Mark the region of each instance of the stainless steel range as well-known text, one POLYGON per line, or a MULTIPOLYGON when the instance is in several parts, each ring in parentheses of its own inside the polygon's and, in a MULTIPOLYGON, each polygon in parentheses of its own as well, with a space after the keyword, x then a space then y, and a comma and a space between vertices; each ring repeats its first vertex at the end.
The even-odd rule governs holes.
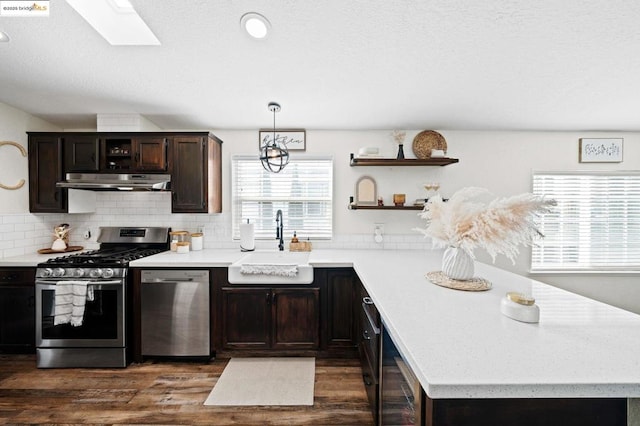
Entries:
POLYGON ((127 314, 130 297, 128 293, 128 265, 130 261, 168 250, 169 246, 169 229, 162 227, 101 227, 98 239, 100 249, 51 259, 38 265, 36 272, 36 340, 38 368, 93 367, 125 367, 127 363, 127 314))

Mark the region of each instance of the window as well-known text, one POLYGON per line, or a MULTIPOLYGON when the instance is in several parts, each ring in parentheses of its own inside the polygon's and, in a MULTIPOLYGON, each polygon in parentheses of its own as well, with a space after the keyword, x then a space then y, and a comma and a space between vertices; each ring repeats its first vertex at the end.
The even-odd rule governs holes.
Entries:
POLYGON ((330 239, 332 234, 333 161, 331 157, 292 159, 281 173, 270 173, 265 171, 256 156, 233 156, 232 161, 232 175, 233 184, 232 204, 233 239, 239 238, 239 224, 249 219, 255 224, 255 235, 257 239, 275 239, 276 213, 280 208, 283 212, 285 235, 292 235, 295 230, 300 238, 330 239))
POLYGON ((640 270, 640 172, 537 173, 533 174, 533 192, 556 200, 558 204, 551 213, 544 215, 539 222, 541 232, 546 236, 532 248, 532 271, 589 271, 593 272, 634 271, 640 270))

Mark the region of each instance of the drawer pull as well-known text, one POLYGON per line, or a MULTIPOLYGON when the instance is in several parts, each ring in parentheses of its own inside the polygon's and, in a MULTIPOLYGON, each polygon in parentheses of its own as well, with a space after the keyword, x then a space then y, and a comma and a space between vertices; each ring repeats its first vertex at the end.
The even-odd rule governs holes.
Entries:
POLYGON ((370 377, 369 374, 363 374, 363 381, 365 385, 365 386, 369 386, 373 385, 373 382, 372 382, 370 377))
POLYGON ((376 336, 380 334, 380 329, 376 324, 376 322, 372 317, 370 313, 364 301, 362 304, 362 308, 366 316, 370 326, 376 336))
POLYGON ((363 297, 362 302, 363 300, 363 304, 368 305, 372 305, 374 304, 372 300, 369 296, 365 296, 367 297, 363 297))
POLYGON ((364 330, 363 333, 363 339, 366 340, 371 340, 371 337, 369 335, 368 330, 364 330))

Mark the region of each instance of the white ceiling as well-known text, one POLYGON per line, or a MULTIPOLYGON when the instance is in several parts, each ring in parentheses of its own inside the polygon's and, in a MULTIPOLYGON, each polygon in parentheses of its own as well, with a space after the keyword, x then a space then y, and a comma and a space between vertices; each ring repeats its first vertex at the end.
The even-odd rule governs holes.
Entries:
POLYGON ((277 126, 313 129, 360 129, 579 130, 640 131, 640 2, 628 0, 357 0, 215 0, 132 0, 133 5, 163 44, 145 47, 110 46, 63 0, 51 0, 49 18, 0 17, 0 30, 8 33, 12 41, 0 44, 0 100, 65 128, 95 128, 97 113, 140 113, 163 129, 253 129, 272 126, 273 115, 266 109, 269 101, 279 101, 283 110, 276 116, 277 126), (273 31, 265 41, 252 40, 239 29, 240 16, 253 10, 269 18, 273 31))

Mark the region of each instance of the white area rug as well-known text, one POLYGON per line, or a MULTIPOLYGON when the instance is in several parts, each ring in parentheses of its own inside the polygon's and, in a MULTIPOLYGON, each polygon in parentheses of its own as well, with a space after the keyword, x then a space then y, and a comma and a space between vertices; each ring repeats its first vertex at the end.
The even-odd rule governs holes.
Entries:
POLYGON ((288 406, 305 405, 312 406, 313 402, 315 375, 315 358, 299 357, 277 358, 232 358, 226 367, 203 405, 231 406, 276 405, 288 406))

